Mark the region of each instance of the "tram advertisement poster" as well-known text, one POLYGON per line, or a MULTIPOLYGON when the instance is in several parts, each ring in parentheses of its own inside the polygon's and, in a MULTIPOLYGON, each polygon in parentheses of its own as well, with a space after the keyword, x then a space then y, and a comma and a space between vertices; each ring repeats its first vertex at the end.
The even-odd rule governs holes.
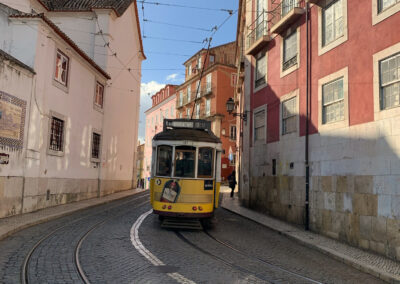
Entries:
POLYGON ((173 180, 170 180, 165 183, 162 193, 160 202, 164 202, 175 203, 177 200, 179 196, 181 189, 177 181, 173 180))

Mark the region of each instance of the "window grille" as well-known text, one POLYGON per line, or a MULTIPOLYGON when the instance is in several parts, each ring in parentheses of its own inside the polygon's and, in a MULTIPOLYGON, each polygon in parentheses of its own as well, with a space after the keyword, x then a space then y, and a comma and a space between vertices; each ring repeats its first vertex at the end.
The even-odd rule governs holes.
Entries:
POLYGON ((55 80, 64 85, 67 86, 68 75, 69 59, 66 55, 65 55, 59 50, 57 50, 56 63, 54 78, 55 80))
POLYGON ((264 84, 265 84, 266 80, 265 81, 266 69, 266 58, 265 54, 256 59, 255 78, 255 86, 256 88, 264 84))
POLYGON ((265 111, 263 110, 254 114, 254 138, 255 142, 263 142, 265 139, 265 111))
POLYGON ((57 151, 62 152, 63 150, 63 139, 64 125, 64 121, 55 117, 52 117, 51 124, 50 140, 49 149, 53 151, 57 151))
POLYGON ((322 124, 326 124, 330 123, 344 120, 344 105, 343 82, 343 78, 334 81, 326 84, 322 86, 322 124))
POLYGON ((101 135, 96 133, 92 133, 92 158, 97 159, 99 159, 100 155, 100 145, 101 135))
POLYGON ((297 51, 298 53, 297 44, 297 30, 283 40, 283 63, 282 67, 283 71, 297 64, 297 51))
POLYGON ((344 35, 344 29, 343 6, 343 0, 338 0, 333 2, 323 10, 323 14, 322 18, 323 24, 322 23, 323 32, 322 30, 323 38, 323 47, 344 35))
POLYGON ((292 99, 287 100, 282 103, 282 135, 297 131, 296 120, 296 116, 297 112, 296 109, 297 105, 297 101, 296 97, 290 98, 292 99))
POLYGON ((380 103, 381 109, 388 109, 394 107, 400 106, 400 53, 393 56, 380 62, 380 103))

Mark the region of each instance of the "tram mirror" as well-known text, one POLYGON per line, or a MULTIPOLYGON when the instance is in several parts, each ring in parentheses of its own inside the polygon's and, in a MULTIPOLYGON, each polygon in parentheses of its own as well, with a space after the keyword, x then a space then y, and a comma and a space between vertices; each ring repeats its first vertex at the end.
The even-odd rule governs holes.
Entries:
POLYGON ((157 168, 156 175, 159 176, 163 176, 167 177, 171 176, 172 162, 172 146, 163 145, 159 146, 158 145, 157 158, 157 168))
POLYGON ((177 146, 175 149, 175 172, 174 176, 177 177, 183 177, 194 178, 195 176, 195 155, 196 149, 195 147, 187 146, 177 146))

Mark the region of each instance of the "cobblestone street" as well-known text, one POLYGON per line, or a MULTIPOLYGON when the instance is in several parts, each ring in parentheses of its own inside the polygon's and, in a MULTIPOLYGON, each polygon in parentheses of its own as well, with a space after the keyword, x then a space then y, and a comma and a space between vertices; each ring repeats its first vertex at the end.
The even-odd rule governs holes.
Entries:
POLYGON ((144 192, 121 200, 84 210, 62 218, 26 229, 15 234, 0 242, 0 283, 77 283, 81 282, 94 283, 363 283, 380 283, 379 280, 336 261, 316 251, 304 247, 285 237, 258 224, 222 209, 218 210, 211 228, 204 231, 178 231, 161 229, 157 216, 149 214, 148 194, 144 192), (132 226, 140 219, 137 238, 143 247, 139 250, 134 246, 130 233, 132 226), (145 258, 150 254, 153 258, 145 258))

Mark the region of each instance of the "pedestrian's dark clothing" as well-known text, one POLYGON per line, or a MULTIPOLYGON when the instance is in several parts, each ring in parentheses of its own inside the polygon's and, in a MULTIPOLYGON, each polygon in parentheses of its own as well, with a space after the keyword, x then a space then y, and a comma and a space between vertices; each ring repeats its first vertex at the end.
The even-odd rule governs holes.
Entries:
POLYGON ((236 180, 236 175, 234 170, 228 177, 229 185, 229 186, 231 189, 231 196, 232 198, 234 194, 234 190, 237 183, 236 180))

